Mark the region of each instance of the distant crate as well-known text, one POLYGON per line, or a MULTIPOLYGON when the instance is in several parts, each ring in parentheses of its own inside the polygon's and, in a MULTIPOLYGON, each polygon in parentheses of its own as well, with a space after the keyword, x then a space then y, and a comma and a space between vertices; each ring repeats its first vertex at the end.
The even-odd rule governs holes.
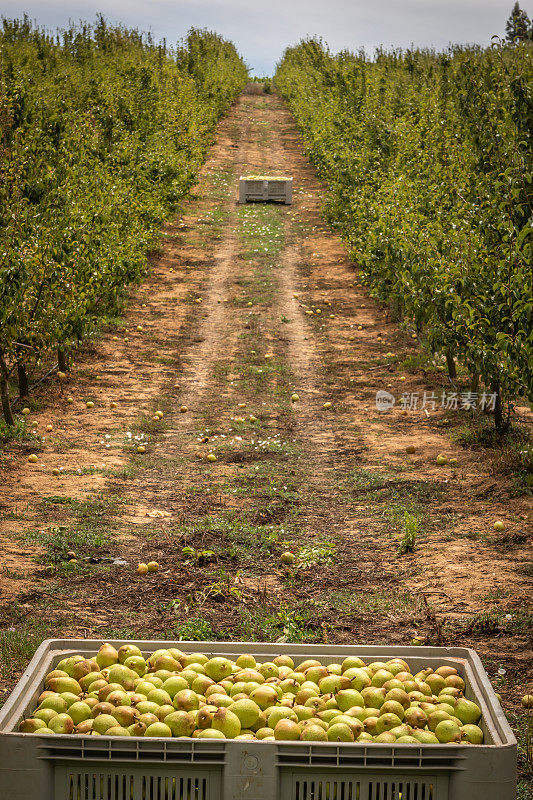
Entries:
POLYGON ((276 201, 288 204, 292 203, 292 185, 293 181, 292 177, 274 176, 263 176, 252 175, 248 176, 241 176, 239 182, 239 203, 276 201))
POLYGON ((476 701, 483 713, 484 744, 401 744, 220 740, 185 738, 150 738, 71 735, 45 736, 17 732, 20 720, 34 711, 46 676, 62 658, 79 653, 89 658, 99 649, 102 640, 49 640, 42 643, 13 693, 0 711, 0 800, 513 800, 516 796, 516 742, 477 654, 472 649, 425 647, 269 644, 263 643, 211 642, 113 641, 112 645, 136 644, 146 657, 158 648, 178 646, 185 651, 232 657, 247 651, 263 662, 283 652, 298 661, 311 657, 323 664, 342 661, 346 656, 357 655, 363 659, 384 661, 397 656, 407 659, 413 670, 440 665, 454 666, 466 683, 465 697, 476 701))

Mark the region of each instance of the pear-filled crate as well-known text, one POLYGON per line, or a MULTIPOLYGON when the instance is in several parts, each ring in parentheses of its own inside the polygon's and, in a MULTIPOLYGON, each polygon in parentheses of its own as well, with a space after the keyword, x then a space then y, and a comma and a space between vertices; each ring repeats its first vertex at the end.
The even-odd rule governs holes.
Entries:
POLYGON ((239 203, 243 204, 249 202, 264 202, 273 201, 288 204, 292 204, 292 194, 293 178, 285 176, 249 175, 247 176, 241 176, 239 180, 239 203))
POLYGON ((47 640, 41 644, 19 683, 0 712, 0 797, 9 800, 260 800, 514 800, 516 791, 516 741, 476 652, 465 648, 157 641, 47 640))

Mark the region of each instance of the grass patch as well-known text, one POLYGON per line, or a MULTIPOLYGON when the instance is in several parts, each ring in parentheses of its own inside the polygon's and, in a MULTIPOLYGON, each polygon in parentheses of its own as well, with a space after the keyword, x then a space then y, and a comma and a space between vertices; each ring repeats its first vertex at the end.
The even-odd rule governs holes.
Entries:
MULTIPOLYGON (((53 636, 57 629, 52 624, 35 619, 27 619, 22 623, 0 630, 0 660, 2 681, 13 682, 24 669, 33 656, 35 651, 42 641, 53 636)), ((0 705, 4 702, 5 698, 0 698, 0 705)))

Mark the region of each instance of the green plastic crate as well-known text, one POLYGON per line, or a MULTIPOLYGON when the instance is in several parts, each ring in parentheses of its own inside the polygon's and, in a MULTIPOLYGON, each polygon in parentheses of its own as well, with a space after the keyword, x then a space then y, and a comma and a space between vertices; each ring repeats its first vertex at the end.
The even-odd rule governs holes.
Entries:
POLYGON ((176 646, 185 651, 234 657, 245 651, 268 660, 280 654, 288 654, 298 661, 313 657, 325 664, 356 654, 366 661, 403 656, 414 669, 445 664, 456 667, 466 683, 465 694, 482 708, 485 744, 476 746, 462 744, 446 745, 274 742, 98 737, 69 735, 46 737, 16 732, 21 719, 33 712, 46 675, 62 658, 75 653, 92 656, 101 646, 102 640, 47 640, 41 644, 19 683, 0 712, 0 800, 513 800, 516 795, 516 741, 475 651, 464 648, 311 645, 217 642, 112 641, 115 647, 134 642, 146 656, 160 647, 176 646))

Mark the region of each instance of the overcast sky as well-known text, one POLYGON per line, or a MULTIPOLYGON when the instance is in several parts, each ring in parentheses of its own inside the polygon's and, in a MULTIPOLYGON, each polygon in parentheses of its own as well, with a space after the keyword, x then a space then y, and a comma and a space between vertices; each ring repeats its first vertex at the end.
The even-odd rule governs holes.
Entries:
MULTIPOLYGON (((166 37, 168 44, 176 43, 191 26, 209 28, 234 41, 247 63, 257 75, 271 74, 285 47, 309 35, 320 35, 333 51, 363 47, 370 52, 378 45, 407 47, 411 45, 444 48, 451 42, 489 44, 492 34, 502 35, 515 0, 263 0, 259 2, 252 0, 107 0, 105 7, 101 0, 34 0, 26 3, 22 0, 4 0, 0 4, 1 15, 11 18, 21 16, 25 11, 41 25, 52 28, 64 26, 71 20, 94 20, 96 13, 103 11, 109 20, 151 31, 156 38, 166 37)), ((520 3, 531 17, 531 0, 520 3)))

